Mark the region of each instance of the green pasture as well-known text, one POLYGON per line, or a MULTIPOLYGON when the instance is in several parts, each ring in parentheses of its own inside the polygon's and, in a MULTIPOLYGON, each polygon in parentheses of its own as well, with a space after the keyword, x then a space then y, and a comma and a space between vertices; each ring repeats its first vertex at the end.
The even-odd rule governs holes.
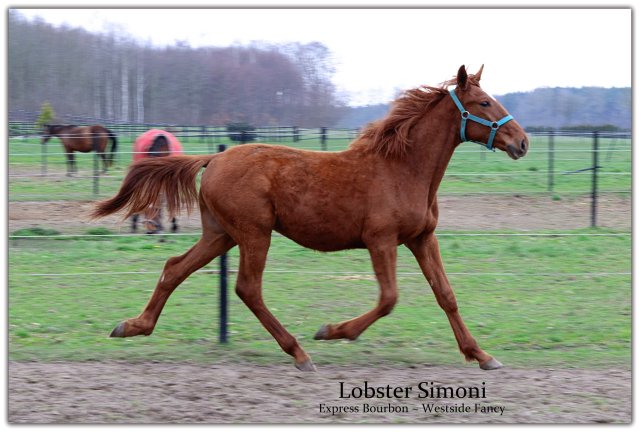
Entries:
MULTIPOLYGON (((559 200, 564 196, 590 194, 592 181, 591 171, 574 172, 593 166, 592 137, 555 137, 553 176, 553 190, 549 192, 549 145, 547 137, 531 135, 530 153, 521 160, 513 161, 500 151, 493 153, 474 143, 464 143, 456 151, 440 189, 440 194, 498 193, 513 194, 548 194, 559 200)), ((41 176, 43 160, 42 147, 38 139, 16 138, 9 140, 9 201, 61 200, 88 200, 111 196, 118 190, 131 159, 131 142, 136 137, 124 135, 119 138, 119 152, 115 167, 99 179, 99 192, 96 197, 93 192, 93 154, 76 154, 80 174, 74 178, 65 177, 65 159, 59 141, 54 137, 46 147, 47 176, 41 176)), ((599 166, 598 187, 600 192, 609 192, 629 194, 631 189, 631 143, 629 139, 615 138, 600 138, 599 143, 599 166)), ((216 152, 218 144, 236 145, 226 138, 180 138, 188 154, 216 152)), ((313 150, 321 150, 320 138, 296 142, 282 140, 273 142, 313 150)), ((349 139, 329 139, 326 146, 329 151, 343 150, 349 144, 349 139)))
MULTIPOLYGON (((246 362, 257 364, 288 364, 292 362, 233 292, 237 262, 237 248, 230 251, 230 342, 225 346, 218 343, 218 259, 185 281, 172 295, 152 336, 110 340, 107 336, 116 324, 139 313, 148 300, 167 257, 182 254, 197 238, 188 236, 167 237, 163 243, 150 236, 9 239, 9 358, 16 361, 109 360, 145 361, 246 362)), ((440 234, 441 252, 464 319, 481 347, 511 367, 631 367, 631 236, 600 229, 563 232, 571 236, 461 236, 454 232, 440 234), (594 236, 590 234, 621 234, 616 236, 594 236)), ((393 313, 374 324, 356 341, 313 341, 313 335, 323 323, 333 323, 359 315, 374 306, 378 293, 367 252, 360 250, 326 254, 309 251, 281 237, 274 237, 264 280, 264 292, 267 305, 309 353, 320 368, 324 365, 462 365, 463 361, 444 313, 440 310, 414 259, 404 247, 399 249, 398 276, 401 297, 393 313)))

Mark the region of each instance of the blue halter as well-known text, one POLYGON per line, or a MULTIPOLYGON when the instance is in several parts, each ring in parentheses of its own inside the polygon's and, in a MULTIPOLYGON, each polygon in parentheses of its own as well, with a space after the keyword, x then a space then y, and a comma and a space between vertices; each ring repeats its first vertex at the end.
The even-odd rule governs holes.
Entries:
POLYGON ((468 141, 465 134, 467 119, 491 128, 489 138, 487 143, 476 141, 470 141, 484 146, 489 150, 496 151, 493 147, 493 141, 498 130, 498 128, 514 118, 510 114, 497 121, 490 121, 474 115, 465 110, 462 104, 455 93, 455 88, 448 90, 455 104, 461 113, 462 121, 461 119, 460 136, 463 142, 468 141))

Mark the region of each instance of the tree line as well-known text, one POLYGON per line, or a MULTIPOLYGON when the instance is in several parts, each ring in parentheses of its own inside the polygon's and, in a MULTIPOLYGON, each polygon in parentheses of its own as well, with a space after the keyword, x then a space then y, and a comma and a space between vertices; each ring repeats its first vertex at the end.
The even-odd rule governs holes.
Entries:
POLYGON ((584 130, 630 130, 632 125, 631 106, 631 88, 613 88, 591 87, 573 88, 555 87, 553 88, 541 88, 528 92, 511 93, 496 97, 522 125, 531 129, 542 129, 546 128, 584 130))
POLYGON ((344 106, 331 80, 334 71, 329 50, 319 42, 272 45, 256 43, 246 46, 193 48, 185 44, 160 48, 143 44, 132 39, 116 28, 105 34, 94 34, 78 28, 56 27, 37 19, 29 21, 14 10, 10 10, 8 20, 8 107, 37 113, 45 102, 50 102, 56 113, 138 123, 203 124, 225 124, 231 122, 243 122, 260 125, 297 125, 303 127, 334 124, 344 106))
MULTIPOLYGON (((389 104, 350 108, 339 96, 331 80, 334 70, 329 49, 320 43, 273 45, 256 43, 246 46, 193 48, 185 44, 160 48, 142 44, 115 28, 104 34, 94 34, 78 28, 55 27, 40 20, 28 20, 14 10, 8 10, 8 105, 10 110, 40 112, 44 103, 49 101, 56 113, 121 122, 196 125, 221 125, 239 123, 262 126, 285 125, 304 127, 336 127, 359 128, 386 115, 389 104)), ((627 130, 631 128, 631 88, 542 88, 529 92, 511 93, 497 97, 522 125, 529 128, 566 128, 604 126, 627 130)))

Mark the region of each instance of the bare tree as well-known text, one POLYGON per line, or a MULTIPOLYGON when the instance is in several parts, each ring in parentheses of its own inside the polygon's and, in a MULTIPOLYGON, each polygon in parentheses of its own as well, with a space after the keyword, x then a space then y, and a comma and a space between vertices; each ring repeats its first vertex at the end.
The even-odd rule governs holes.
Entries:
POLYGON ((101 117, 108 120, 186 124, 222 124, 235 121, 245 121, 256 125, 283 124, 314 127, 330 125, 336 114, 337 98, 331 80, 333 66, 329 50, 322 43, 292 44, 284 47, 258 43, 247 46, 213 47, 194 49, 183 43, 163 48, 145 46, 130 39, 122 28, 113 25, 106 34, 92 34, 83 30, 53 26, 40 21, 30 21, 10 10, 9 19, 9 106, 36 112, 44 101, 49 100, 60 114, 101 117))

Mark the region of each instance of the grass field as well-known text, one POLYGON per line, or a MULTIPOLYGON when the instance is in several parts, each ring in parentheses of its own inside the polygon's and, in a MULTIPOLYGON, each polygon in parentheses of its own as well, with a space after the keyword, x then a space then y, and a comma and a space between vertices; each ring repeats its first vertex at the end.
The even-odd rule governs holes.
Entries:
MULTIPOLYGON (((148 237, 10 240, 9 261, 9 359, 25 361, 85 360, 174 361, 212 362, 227 361, 252 362, 258 364, 287 364, 291 361, 233 292, 238 249, 230 252, 230 342, 226 347, 217 344, 218 294, 217 260, 186 280, 170 298, 153 336, 113 340, 106 337, 119 321, 139 314, 149 297, 166 259, 184 252, 196 238, 170 237, 165 243, 148 237)), ((594 236, 588 234, 613 232, 585 230, 569 232, 572 236, 469 237, 453 235, 441 236, 443 258, 458 299, 461 314, 482 348, 510 366, 533 367, 554 365, 568 367, 629 366, 631 358, 631 236, 594 236)), ((444 313, 439 309, 430 290, 408 250, 400 247, 398 271, 401 299, 392 314, 373 325, 356 342, 311 340, 319 325, 351 318, 373 307, 378 294, 367 253, 361 250, 324 254, 306 250, 279 236, 274 238, 265 276, 264 292, 267 304, 319 365, 332 363, 349 365, 430 364, 460 365, 463 361, 444 313)))
MULTIPOLYGON (((41 146, 38 139, 10 139, 9 144, 9 197, 10 201, 59 200, 77 199, 86 200, 111 196, 118 190, 131 159, 130 149, 132 137, 122 136, 119 143, 120 151, 115 168, 100 178, 99 194, 96 198, 93 193, 93 154, 77 154, 80 176, 71 179, 63 176, 65 172, 65 160, 61 146, 56 138, 50 141, 47 148, 47 172, 59 174, 51 177, 38 177, 33 175, 41 172, 42 161, 41 146)), ((473 143, 466 143, 457 149, 440 190, 441 194, 495 193, 544 194, 548 193, 549 164, 548 159, 548 137, 531 135, 531 151, 524 159, 513 161, 499 151, 492 153, 473 143)), ((591 170, 566 174, 592 166, 592 138, 555 137, 554 184, 553 191, 557 200, 565 195, 588 194, 591 189, 591 170)), ((629 139, 613 138, 602 138, 599 142, 599 171, 598 184, 600 192, 612 192, 629 194, 631 189, 631 145, 629 139)), ((218 143, 233 145, 228 139, 206 140, 193 138, 181 140, 187 153, 209 153, 217 150, 218 143)), ((321 150, 320 140, 305 140, 297 143, 287 142, 280 143, 312 150, 321 150)), ((328 151, 344 150, 350 141, 346 139, 328 140, 328 151)))

